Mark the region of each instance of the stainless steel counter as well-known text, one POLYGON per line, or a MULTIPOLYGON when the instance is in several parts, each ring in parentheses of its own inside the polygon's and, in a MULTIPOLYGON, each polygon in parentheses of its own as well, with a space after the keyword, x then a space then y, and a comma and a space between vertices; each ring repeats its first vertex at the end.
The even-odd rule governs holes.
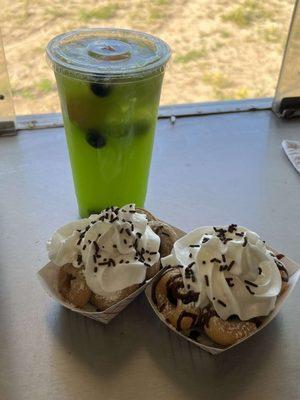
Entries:
MULTIPOLYGON (((35 275, 38 269, 47 262, 45 242, 54 229, 63 223, 78 217, 63 129, 59 128, 36 131, 22 131, 15 137, 0 138, 1 239, 0 244, 0 400, 63 400, 200 399, 300 399, 300 321, 300 286, 298 285, 279 316, 263 331, 234 349, 216 357, 202 351, 176 336, 158 321, 142 295, 107 327, 63 309, 44 293, 35 275)), ((269 110, 234 114, 179 118, 173 126, 166 120, 159 121, 146 206, 163 219, 185 230, 207 224, 239 223, 257 231, 274 247, 300 262, 300 176, 293 168, 281 149, 282 139, 300 139, 300 122, 280 122, 269 110)))

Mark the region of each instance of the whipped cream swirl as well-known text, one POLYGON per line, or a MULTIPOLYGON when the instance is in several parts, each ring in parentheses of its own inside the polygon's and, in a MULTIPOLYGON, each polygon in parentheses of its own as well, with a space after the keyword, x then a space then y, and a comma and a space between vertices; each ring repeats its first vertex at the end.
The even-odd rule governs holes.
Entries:
POLYGON ((193 291, 199 294, 196 305, 202 308, 211 303, 219 316, 226 321, 231 315, 237 315, 241 320, 245 321, 255 317, 268 315, 275 306, 276 299, 281 289, 282 282, 280 273, 273 254, 267 249, 264 243, 257 234, 245 228, 233 224, 226 227, 202 227, 189 233, 175 242, 171 255, 166 257, 161 260, 163 266, 179 266, 182 273, 185 289, 193 291))
POLYGON ((96 294, 103 295, 124 289, 135 284, 140 284, 145 280, 147 268, 158 262, 159 258, 160 239, 149 226, 146 214, 136 212, 134 203, 119 208, 115 207, 108 208, 99 214, 92 215, 88 218, 72 222, 58 229, 47 243, 47 247, 50 260, 60 267, 70 262, 76 268, 82 268, 88 286, 96 294))

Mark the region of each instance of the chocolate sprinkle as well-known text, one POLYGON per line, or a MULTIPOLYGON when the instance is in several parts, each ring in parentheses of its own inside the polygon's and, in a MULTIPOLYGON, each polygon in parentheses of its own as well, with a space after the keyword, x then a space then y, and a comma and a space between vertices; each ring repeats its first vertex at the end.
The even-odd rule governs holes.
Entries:
POLYGON ((244 241, 242 245, 242 247, 246 247, 248 241, 247 237, 244 237, 244 241))
POLYGON ((258 285, 248 280, 244 280, 245 283, 249 285, 254 287, 258 287, 258 285))
POLYGON ((95 248, 96 253, 98 253, 99 249, 99 246, 96 241, 93 241, 93 244, 95 248))
POLYGON ((83 249, 84 251, 86 248, 86 244, 84 244, 83 249))
POLYGON ((235 230, 236 232, 237 226, 236 224, 235 224, 230 224, 228 227, 228 232, 233 233, 235 230))
POLYGON ((131 233, 130 229, 126 228, 125 230, 129 237, 130 235, 131 237, 131 233))
POLYGON ((279 261, 280 260, 286 256, 283 254, 277 254, 276 257, 279 261))
POLYGON ((249 286, 245 285, 247 286, 245 286, 247 290, 248 290, 250 294, 254 295, 255 293, 251 290, 249 286))
POLYGON ((78 265, 80 265, 82 262, 82 256, 83 255, 79 254, 78 253, 77 260, 78 265))
POLYGON ((225 278, 226 281, 229 287, 234 287, 234 283, 232 282, 233 278, 231 277, 229 278, 225 278))
POLYGON ((245 236, 244 235, 244 232, 238 233, 240 232, 236 232, 235 235, 241 237, 245 236))
POLYGON ((222 261, 225 262, 226 262, 226 258, 224 254, 222 254, 222 261))
POLYGON ((206 286, 209 286, 209 279, 207 275, 204 275, 205 280, 206 284, 206 286))
POLYGON ((93 257, 94 263, 97 263, 96 255, 94 253, 93 257))
POLYGON ((224 307, 226 307, 226 303, 225 303, 221 300, 217 299, 219 300, 217 300, 219 304, 220 304, 224 307))
POLYGON ((189 258, 192 258, 192 253, 190 253, 189 256, 189 258))
POLYGON ((125 239, 123 240, 124 244, 127 244, 127 240, 125 239))
POLYGON ((227 268, 227 271, 230 271, 235 262, 234 260, 232 261, 231 261, 227 268))
POLYGON ((212 258, 210 261, 210 262, 214 262, 221 263, 221 260, 220 260, 216 258, 212 258))
POLYGON ((97 273, 98 269, 97 267, 94 267, 94 272, 97 273))
POLYGON ((195 263, 196 262, 194 262, 190 263, 187 267, 187 268, 191 268, 195 263))
POLYGON ((204 260, 203 259, 202 264, 206 264, 206 261, 204 260))
POLYGON ((194 244, 196 245, 189 245, 189 247, 196 248, 201 246, 198 244, 194 244))
POLYGON ((260 267, 258 267, 258 274, 260 275, 262 272, 262 268, 260 267))
POLYGON ((108 261, 108 266, 113 266, 114 267, 116 265, 114 260, 110 258, 108 261))
POLYGON ((209 241, 209 238, 205 237, 204 237, 202 241, 202 245, 203 244, 209 241))

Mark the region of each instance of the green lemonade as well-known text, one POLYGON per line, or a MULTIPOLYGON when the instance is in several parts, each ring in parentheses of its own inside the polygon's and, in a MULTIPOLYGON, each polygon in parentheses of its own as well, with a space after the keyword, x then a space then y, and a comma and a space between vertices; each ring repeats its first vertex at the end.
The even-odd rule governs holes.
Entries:
POLYGON ((79 211, 82 218, 110 206, 134 203, 139 207, 143 206, 145 199, 161 88, 166 64, 170 56, 170 48, 165 42, 151 35, 141 32, 119 29, 82 29, 60 35, 51 40, 47 47, 47 57, 55 73, 61 104, 68 147, 79 211))
POLYGON ((135 202, 138 207, 143 206, 146 194, 148 177, 159 101, 163 74, 159 74, 134 82, 105 84, 101 83, 93 83, 76 80, 57 73, 56 76, 61 102, 68 146, 79 210, 82 218, 113 204, 120 205, 135 202))

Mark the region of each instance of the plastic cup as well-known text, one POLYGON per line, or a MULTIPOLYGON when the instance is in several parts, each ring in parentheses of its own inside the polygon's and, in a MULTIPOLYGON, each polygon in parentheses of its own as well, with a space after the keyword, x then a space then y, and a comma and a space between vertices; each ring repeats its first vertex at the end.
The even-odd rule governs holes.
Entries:
POLYGON ((112 205, 121 205, 134 202, 138 207, 143 207, 145 199, 161 88, 166 64, 170 56, 170 47, 158 38, 141 32, 119 29, 82 29, 60 35, 51 40, 47 47, 47 57, 55 73, 60 99, 74 183, 80 215, 84 217, 112 205))

